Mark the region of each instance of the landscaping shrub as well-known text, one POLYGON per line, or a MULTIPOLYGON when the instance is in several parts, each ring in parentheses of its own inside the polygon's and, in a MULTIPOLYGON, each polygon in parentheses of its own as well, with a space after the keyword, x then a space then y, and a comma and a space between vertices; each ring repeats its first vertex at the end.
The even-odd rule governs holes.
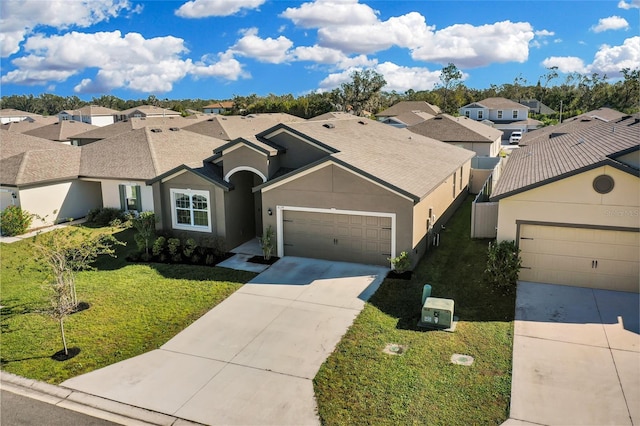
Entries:
POLYGON ((155 256, 160 256, 163 252, 165 250, 166 244, 166 238, 163 236, 159 236, 154 242, 152 248, 152 254, 155 256))
POLYGON ((128 219, 124 216, 124 212, 119 209, 115 208, 97 208, 89 211, 86 217, 86 221, 91 224, 99 226, 111 226, 112 223, 122 223, 128 219))
POLYGON ((489 282, 495 286, 496 288, 504 293, 511 293, 516 287, 521 264, 521 259, 519 255, 520 250, 516 245, 515 241, 503 241, 499 242, 491 241, 489 244, 487 254, 487 263, 485 271, 485 276, 489 282))
POLYGON ((32 222, 34 215, 22 209, 18 206, 12 205, 4 209, 0 214, 0 231, 2 235, 12 236, 24 234, 29 228, 32 222))
POLYGON ((409 270, 411 266, 411 260, 408 253, 404 251, 400 253, 400 255, 392 259, 388 259, 391 263, 394 271, 399 274, 401 274, 409 270))
POLYGON ((175 262, 180 262, 182 259, 182 255, 180 251, 180 247, 181 243, 179 238, 169 238, 167 244, 168 242, 168 247, 169 253, 171 257, 171 260, 175 262))

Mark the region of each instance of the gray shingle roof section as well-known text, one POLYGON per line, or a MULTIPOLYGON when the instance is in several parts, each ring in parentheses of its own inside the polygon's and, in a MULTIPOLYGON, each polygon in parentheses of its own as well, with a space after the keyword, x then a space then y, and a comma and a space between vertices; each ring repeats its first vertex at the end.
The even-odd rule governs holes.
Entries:
MULTIPOLYGON (((628 117, 614 122, 597 122, 593 125, 567 134, 563 134, 551 139, 542 139, 537 142, 513 151, 491 195, 492 200, 503 198, 580 172, 608 161, 617 153, 638 147, 640 139, 640 123, 637 118, 628 117)), ((621 164, 620 167, 628 169, 635 174, 639 172, 621 164)))
POLYGON ((36 116, 29 120, 24 120, 16 122, 15 121, 3 124, 2 128, 10 131, 20 133, 24 133, 44 126, 58 122, 58 118, 54 116, 50 116, 44 117, 40 116, 36 116))
POLYGON ((440 115, 407 128, 409 130, 415 133, 445 142, 479 142, 492 143, 502 137, 503 132, 481 122, 464 117, 454 117, 447 114, 440 114, 440 115))
POLYGON ((98 127, 87 123, 75 121, 63 120, 58 122, 27 131, 26 134, 47 139, 54 141, 68 141, 74 136, 98 127))
POLYGON ((434 117, 434 115, 425 112, 419 111, 412 111, 399 114, 400 115, 390 117, 385 119, 385 123, 394 122, 401 123, 407 126, 411 126, 425 121, 430 119, 434 117))
POLYGON ((166 126, 181 128, 191 125, 200 120, 205 120, 207 116, 201 116, 190 118, 175 116, 169 117, 138 117, 129 119, 105 126, 96 128, 74 136, 78 139, 105 139, 111 137, 137 129, 152 126, 166 126))
POLYGON ((200 134, 230 141, 239 138, 249 138, 263 131, 280 123, 291 123, 305 121, 304 119, 289 114, 281 113, 272 113, 268 114, 252 114, 245 116, 214 116, 191 125, 184 127, 184 129, 200 134))
POLYGON ((428 103, 423 101, 401 101, 390 107, 376 114, 376 116, 380 117, 397 116, 404 113, 409 112, 416 111, 425 112, 432 115, 436 115, 442 112, 439 107, 428 103))
POLYGON ((422 199, 460 168, 465 162, 475 156, 474 152, 413 133, 405 129, 400 129, 372 120, 355 118, 351 120, 314 121, 288 124, 287 127, 312 139, 320 142, 338 151, 330 156, 374 178, 387 186, 400 189, 411 195, 416 200, 422 199), (333 124, 332 128, 324 127, 329 123, 333 124))
POLYGON ((144 127, 87 145, 82 147, 82 160, 79 175, 87 177, 122 179, 149 180, 182 164, 192 167, 202 167, 202 160, 211 156, 216 148, 227 142, 225 141, 184 130, 172 130, 170 125, 144 127))
POLYGON ((477 105, 481 105, 487 108, 492 109, 498 110, 503 109, 528 109, 528 107, 517 102, 501 97, 489 97, 491 98, 486 98, 480 101, 476 102, 463 106, 463 108, 468 107, 475 104, 477 105))
POLYGON ((139 106, 130 108, 126 110, 120 112, 119 115, 129 116, 138 112, 146 116, 180 116, 180 113, 176 111, 155 106, 151 105, 141 105, 139 106))
POLYGON ((26 185, 49 181, 55 181, 72 179, 77 177, 80 163, 80 148, 18 133, 0 130, 0 184, 14 186, 26 185))
POLYGON ((71 115, 94 116, 109 116, 120 115, 121 113, 120 111, 109 108, 104 107, 95 105, 86 105, 86 106, 73 110, 67 110, 63 111, 71 115))
POLYGON ((32 117, 34 118, 38 117, 42 117, 43 116, 33 113, 27 112, 20 110, 10 108, 0 109, 0 117, 32 117))

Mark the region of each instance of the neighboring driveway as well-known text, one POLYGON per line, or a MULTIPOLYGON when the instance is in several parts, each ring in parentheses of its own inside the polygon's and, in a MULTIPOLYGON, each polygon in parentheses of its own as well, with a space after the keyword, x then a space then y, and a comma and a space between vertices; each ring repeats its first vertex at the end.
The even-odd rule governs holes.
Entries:
POLYGON ((506 424, 575 425, 640 425, 640 357, 639 294, 535 283, 519 282, 517 293, 510 419, 506 424))
POLYGON ((64 381, 63 386, 106 398, 209 425, 293 424, 297 425, 318 424, 312 379, 363 307, 364 303, 382 282, 388 269, 382 267, 290 257, 284 257, 158 349, 87 374, 64 381))

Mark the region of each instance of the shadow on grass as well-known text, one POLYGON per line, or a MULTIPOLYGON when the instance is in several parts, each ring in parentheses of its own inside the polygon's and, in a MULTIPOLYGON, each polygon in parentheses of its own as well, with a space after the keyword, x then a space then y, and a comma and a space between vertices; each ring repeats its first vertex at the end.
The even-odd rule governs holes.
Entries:
POLYGON ((28 357, 16 359, 13 359, 9 360, 4 358, 0 358, 0 367, 4 367, 6 365, 11 363, 27 361, 41 359, 48 359, 52 358, 52 355, 48 354, 50 355, 45 355, 28 357))
POLYGON ((491 321, 508 322, 514 320, 515 306, 515 292, 505 295, 493 290, 484 278, 488 240, 475 240, 470 238, 471 203, 472 198, 468 197, 458 210, 451 218, 440 234, 440 245, 429 250, 414 269, 411 280, 386 279, 369 302, 385 313, 398 319, 397 329, 424 330, 416 327, 421 315, 423 285, 428 284, 432 286, 431 297, 453 299, 455 303, 454 314, 462 321, 487 322, 491 321))
POLYGON ((18 299, 7 299, 0 302, 4 305, 0 309, 0 333, 9 333, 13 331, 9 325, 10 320, 16 316, 34 313, 40 313, 43 311, 42 307, 38 305, 34 302, 28 303, 17 304, 18 299))

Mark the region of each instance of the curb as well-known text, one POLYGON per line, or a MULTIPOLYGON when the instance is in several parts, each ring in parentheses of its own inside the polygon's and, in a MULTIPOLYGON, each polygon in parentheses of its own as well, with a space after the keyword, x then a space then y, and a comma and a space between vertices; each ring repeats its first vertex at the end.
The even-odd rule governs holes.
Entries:
POLYGON ((205 426, 201 424, 177 417, 133 406, 71 389, 21 377, 4 371, 0 371, 0 389, 67 409, 122 425, 139 426, 205 426))

